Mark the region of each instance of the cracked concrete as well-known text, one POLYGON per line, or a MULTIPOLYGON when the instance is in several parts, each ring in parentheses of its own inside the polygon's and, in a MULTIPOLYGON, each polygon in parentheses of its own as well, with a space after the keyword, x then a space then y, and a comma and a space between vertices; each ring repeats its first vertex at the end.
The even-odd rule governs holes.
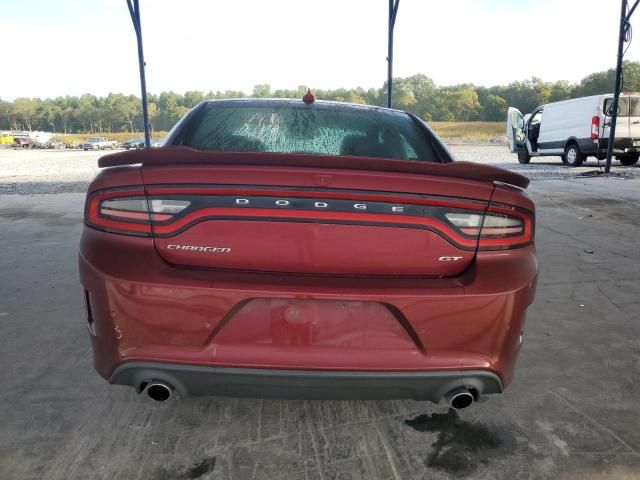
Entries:
POLYGON ((640 479, 640 246, 640 179, 630 179, 600 178, 533 181, 529 192, 538 205, 537 242, 541 268, 537 299, 529 312, 525 340, 514 383, 503 395, 489 397, 461 413, 449 412, 446 406, 410 401, 291 401, 215 398, 187 398, 162 406, 150 403, 128 388, 107 385, 92 369, 90 346, 85 329, 75 256, 80 229, 83 194, 0 195, 0 244, 4 249, 0 261, 0 336, 2 426, 0 430, 0 478, 5 479, 280 479, 435 479, 458 478, 501 479, 640 479))

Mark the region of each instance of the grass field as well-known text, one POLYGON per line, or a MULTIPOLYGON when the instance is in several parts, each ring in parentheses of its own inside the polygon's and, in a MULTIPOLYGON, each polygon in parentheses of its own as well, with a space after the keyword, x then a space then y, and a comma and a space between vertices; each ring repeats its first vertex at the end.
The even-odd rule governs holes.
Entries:
MULTIPOLYGON (((473 122, 429 122, 429 124, 442 139, 455 139, 472 141, 477 142, 487 142, 491 139, 505 135, 505 126, 504 122, 484 122, 477 121, 473 122)), ((116 132, 118 133, 90 134, 78 134, 56 135, 55 138, 70 143, 79 143, 84 141, 91 136, 104 136, 111 140, 122 142, 132 138, 141 138, 145 135, 141 132, 116 132)), ((167 132, 163 131, 153 132, 152 138, 163 138, 167 132)))
MULTIPOLYGON (((113 140, 121 142, 134 138, 144 138, 144 132, 136 132, 132 133, 128 132, 117 132, 115 133, 106 133, 84 134, 57 134, 53 137, 57 140, 60 140, 70 144, 83 142, 87 140, 88 138, 96 136, 105 137, 109 140, 113 140)), ((164 131, 160 131, 152 133, 152 138, 157 139, 155 138, 161 139, 168 133, 164 131)))
POLYGON ((429 124, 442 139, 461 139, 482 142, 486 142, 495 137, 504 136, 506 127, 504 122, 484 122, 477 121, 473 122, 429 122, 429 124))

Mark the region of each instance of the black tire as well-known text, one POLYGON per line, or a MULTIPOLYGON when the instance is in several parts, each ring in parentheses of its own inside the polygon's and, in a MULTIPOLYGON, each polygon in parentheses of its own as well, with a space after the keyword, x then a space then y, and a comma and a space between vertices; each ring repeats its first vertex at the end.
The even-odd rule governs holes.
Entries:
POLYGON ((517 152, 518 160, 520 164, 529 164, 531 159, 531 157, 528 152, 529 151, 523 150, 522 150, 517 152))
POLYGON ((623 166, 630 166, 635 165, 638 161, 640 157, 640 154, 635 154, 627 156, 625 156, 617 157, 623 166))
POLYGON ((565 146, 565 154, 564 156, 566 160, 566 164, 572 167, 578 167, 584 162, 585 156, 580 150, 577 144, 572 143, 565 146))
POLYGON ((566 155, 563 154, 559 157, 561 157, 562 163, 566 165, 567 164, 566 155))

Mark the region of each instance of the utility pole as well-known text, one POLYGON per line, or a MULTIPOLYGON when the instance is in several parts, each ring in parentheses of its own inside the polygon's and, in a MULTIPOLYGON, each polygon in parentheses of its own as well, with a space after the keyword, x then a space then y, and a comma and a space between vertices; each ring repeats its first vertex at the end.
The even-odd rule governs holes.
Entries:
POLYGON ((145 148, 150 148, 150 134, 148 114, 146 85, 145 72, 145 63, 144 59, 140 17, 139 0, 131 0, 126 0, 136 35, 137 40, 141 93, 143 118, 145 141, 145 148))
POLYGON ((389 10, 388 33, 388 54, 387 58, 388 64, 387 98, 387 107, 391 109, 392 103, 392 78, 393 56, 393 36, 396 17, 400 0, 389 0, 389 10))
POLYGON ((628 7, 628 0, 621 0, 621 7, 618 45, 617 60, 614 84, 614 95, 611 107, 609 138, 608 141, 605 168, 605 174, 610 172, 611 163, 613 152, 618 111, 619 99, 620 94, 624 51, 624 44, 627 39, 627 34, 630 27, 629 21, 637 6, 640 0, 636 0, 631 8, 627 13, 628 7))

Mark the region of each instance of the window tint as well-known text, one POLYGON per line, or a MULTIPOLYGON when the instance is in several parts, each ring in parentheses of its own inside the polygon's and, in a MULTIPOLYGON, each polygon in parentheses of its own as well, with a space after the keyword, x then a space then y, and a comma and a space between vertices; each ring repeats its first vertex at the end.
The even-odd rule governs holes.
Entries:
POLYGON ((428 136, 407 114, 319 103, 313 105, 272 103, 262 105, 237 103, 219 104, 214 103, 208 105, 199 122, 185 138, 183 145, 202 150, 245 152, 267 152, 365 156, 428 161, 440 161, 431 144, 428 136))

